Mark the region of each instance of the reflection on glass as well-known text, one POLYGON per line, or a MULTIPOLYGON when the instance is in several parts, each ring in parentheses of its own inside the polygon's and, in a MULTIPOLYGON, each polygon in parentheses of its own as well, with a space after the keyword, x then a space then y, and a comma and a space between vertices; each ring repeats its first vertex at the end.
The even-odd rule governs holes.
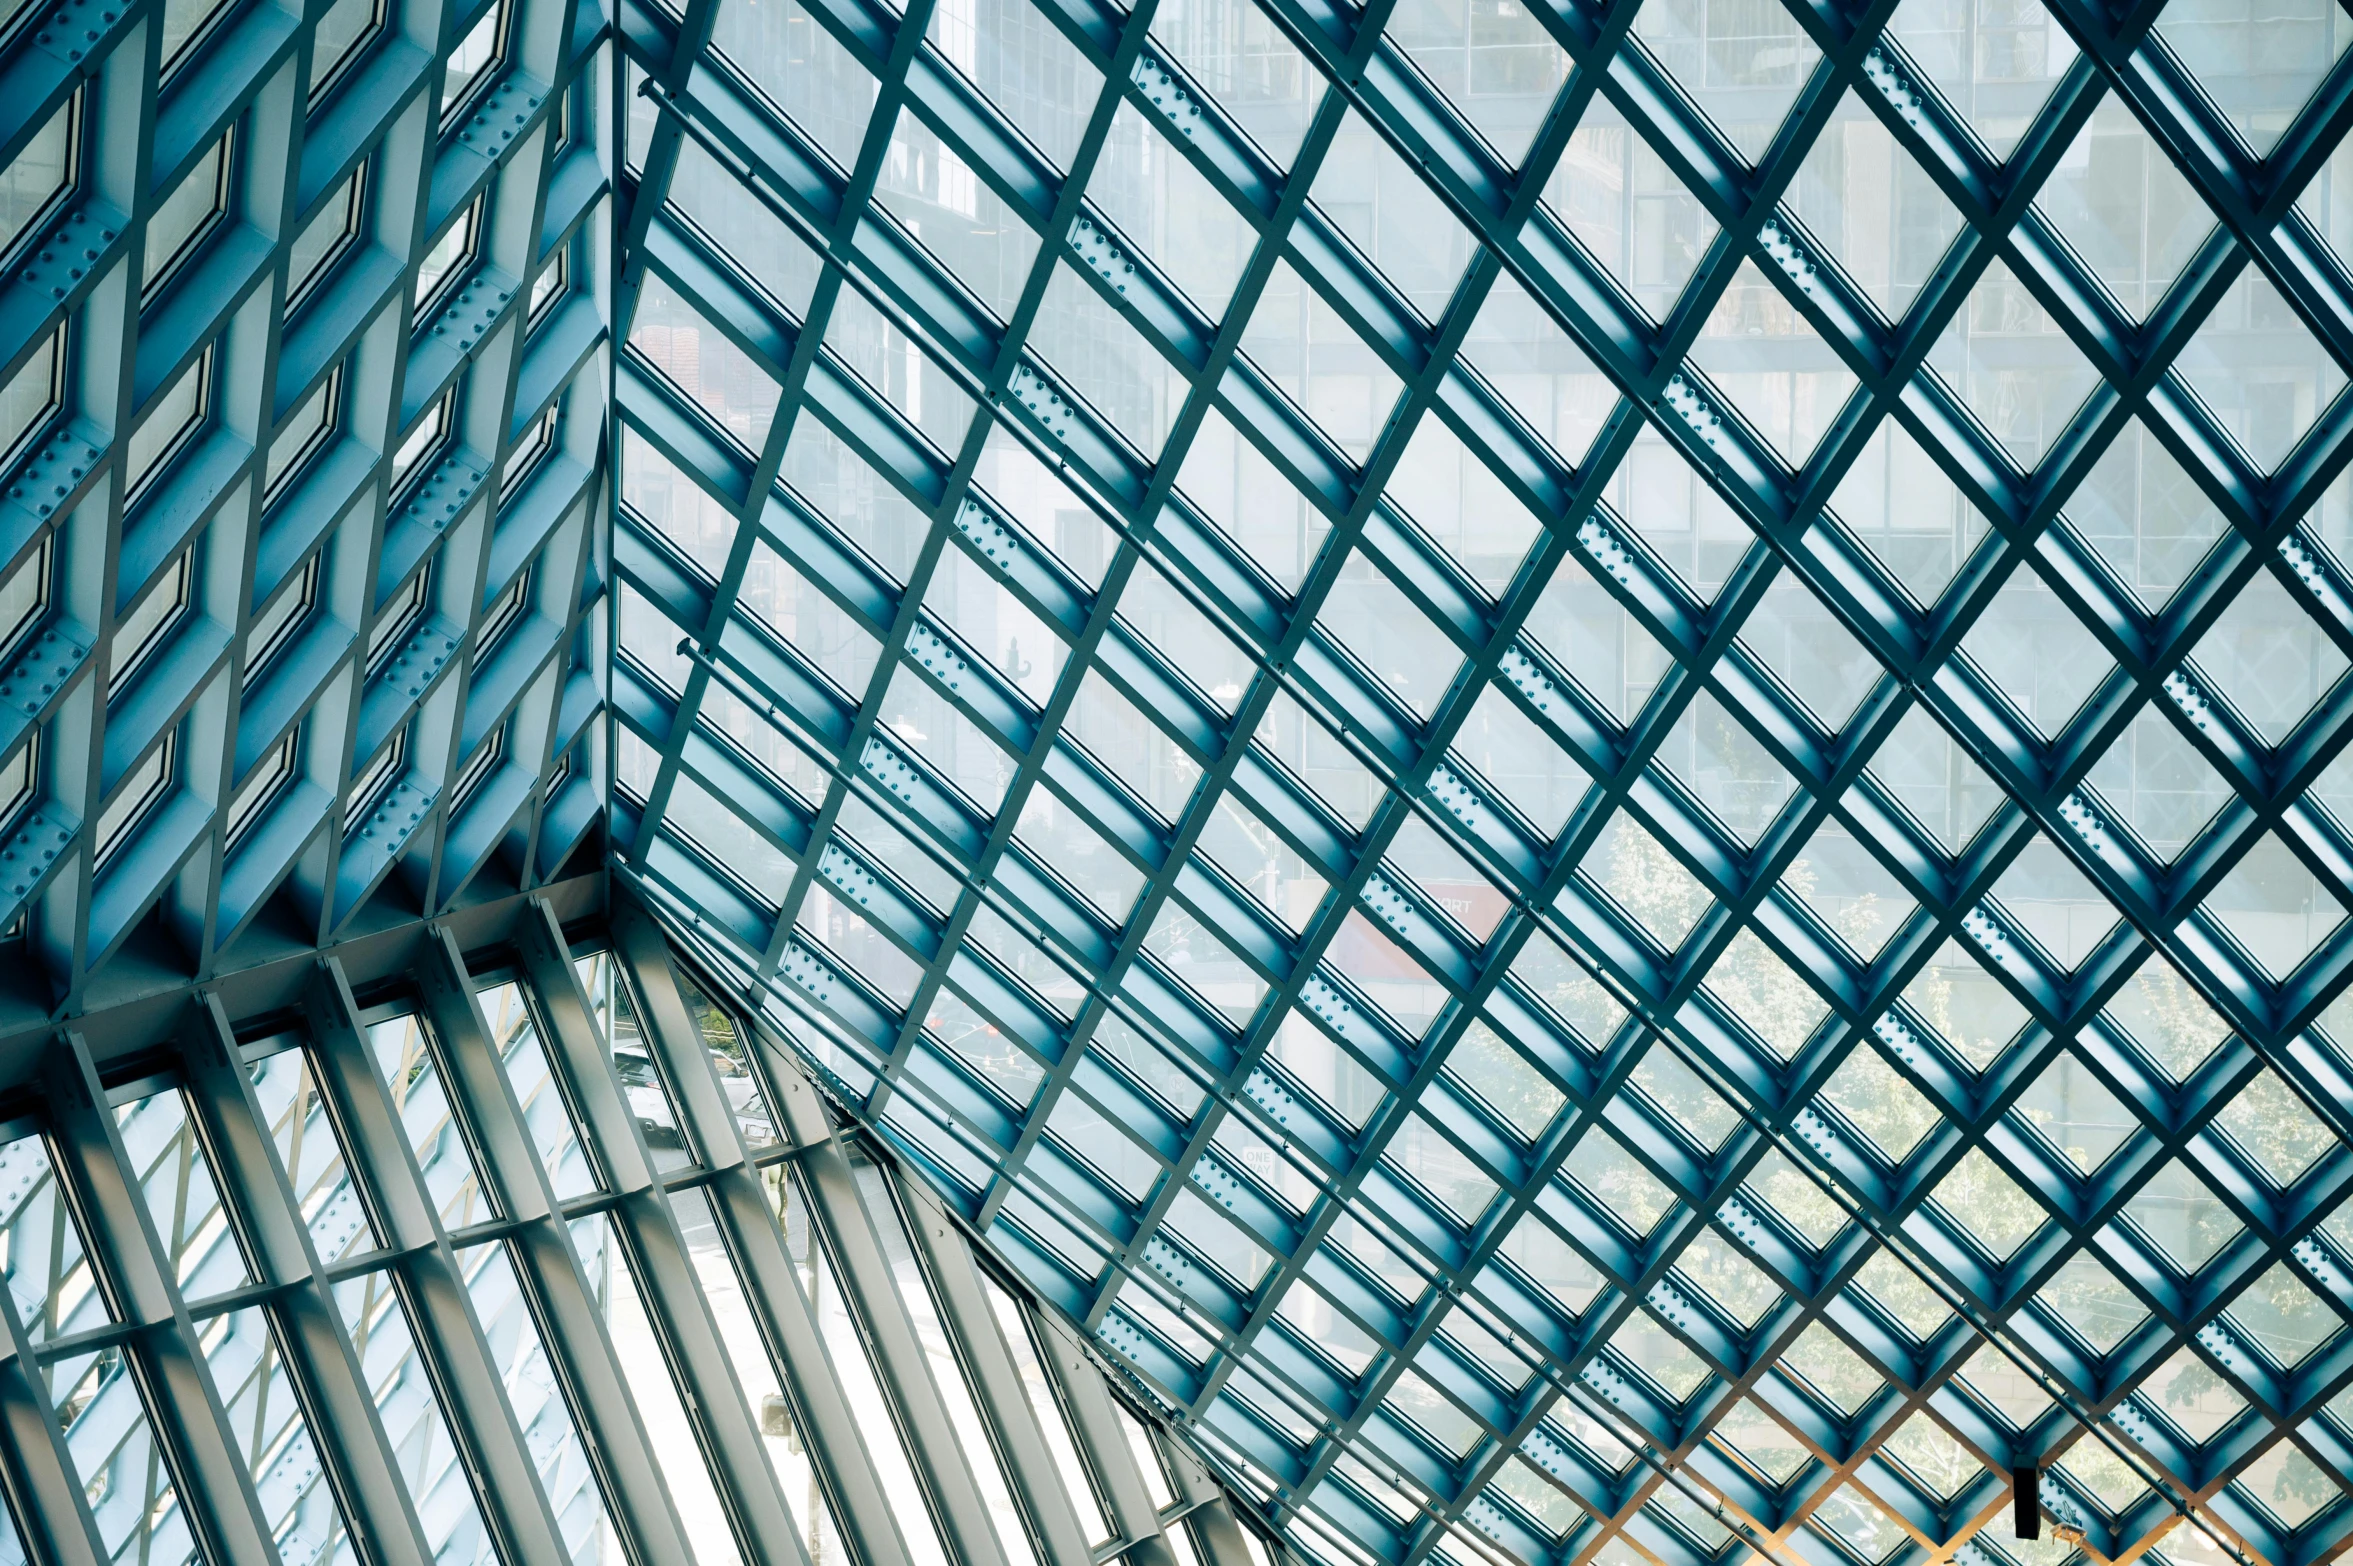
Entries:
POLYGON ((449 1101, 421 1019, 412 1013, 372 1024, 368 1030, 372 1055, 389 1091, 431 1199, 446 1229, 459 1229, 494 1213, 474 1171, 471 1153, 449 1101))
POLYGON ((439 1562, 462 1566, 496 1566, 497 1552, 482 1517, 427 1368, 421 1358, 390 1275, 373 1272, 335 1286, 334 1293, 388 1440, 398 1458, 398 1472, 439 1562))

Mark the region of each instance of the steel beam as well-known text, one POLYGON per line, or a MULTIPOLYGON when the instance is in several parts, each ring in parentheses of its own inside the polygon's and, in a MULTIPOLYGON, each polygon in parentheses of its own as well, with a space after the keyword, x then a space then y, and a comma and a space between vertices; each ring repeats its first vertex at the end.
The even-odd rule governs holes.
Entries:
POLYGON ((402 1126, 401 1116, 377 1070, 365 1025, 340 965, 330 958, 322 963, 302 1001, 321 1087, 351 1166, 351 1176, 387 1249, 393 1254, 402 1303, 466 1465, 477 1503, 511 1566, 569 1566, 569 1556, 516 1417, 503 1392, 503 1376, 482 1331, 454 1251, 402 1126))
MULTIPOLYGON (((611 1045, 601 1037, 553 909, 541 900, 519 930, 518 943, 553 1063, 564 1072, 582 1129, 597 1149, 606 1192, 616 1200, 608 1212, 625 1245, 672 1376, 678 1381, 705 1460, 748 1560, 783 1566, 808 1566, 808 1553, 797 1530, 670 1207, 670 1198, 655 1178, 652 1159, 613 1066, 611 1045)), ((708 1060, 672 1060, 666 1064, 711 1076, 708 1060)))
POLYGON ((482 1185, 501 1215, 515 1225, 507 1248, 601 1476, 609 1514, 642 1561, 690 1558, 678 1516, 604 1322, 604 1311, 589 1286, 562 1212, 480 1011, 473 984, 450 932, 443 927, 421 952, 417 977, 436 1065, 467 1128, 482 1185))
MULTIPOLYGON (((629 900, 615 898, 613 933, 647 1039, 679 1090, 679 1109, 694 1144, 713 1172, 703 1189, 745 1283, 745 1293, 834 1517, 867 1566, 911 1566, 901 1527, 929 1527, 928 1519, 896 1517, 867 1448, 868 1440, 895 1440, 894 1432, 864 1427, 845 1397, 759 1170, 748 1162, 732 1113, 709 1075, 709 1065, 671 974, 667 945, 651 918, 629 900)), ((790 1129, 793 1099, 805 1098, 822 1125, 814 1088, 787 1064, 781 1072, 763 1063, 762 1080, 780 1132, 790 1129)))
POLYGON ((406 1490, 399 1480, 399 1465, 257 1101, 234 1032, 216 994, 202 995, 180 1039, 189 1101, 223 1204, 233 1213, 258 1283, 270 1292, 269 1313, 298 1389, 311 1439, 319 1452, 347 1525, 374 1566, 426 1566, 433 1556, 406 1490))

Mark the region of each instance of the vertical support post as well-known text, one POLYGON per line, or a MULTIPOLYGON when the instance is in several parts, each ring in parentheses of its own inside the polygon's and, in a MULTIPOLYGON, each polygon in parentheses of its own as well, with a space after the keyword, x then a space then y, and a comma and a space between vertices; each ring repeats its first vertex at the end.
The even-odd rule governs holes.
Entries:
POLYGON ((195 1328, 117 1131, 85 1043, 78 1033, 67 1032, 47 1052, 38 1077, 52 1121, 59 1177, 83 1228, 83 1239, 96 1277, 130 1333, 125 1344, 149 1418, 176 1482, 177 1498, 208 1558, 222 1566, 278 1566, 281 1560, 249 1472, 238 1455, 241 1446, 201 1353, 195 1328))
POLYGON ((493 1044, 453 937, 441 926, 421 947, 417 974, 437 1065, 471 1133, 483 1187, 513 1227, 509 1243, 515 1267, 586 1442, 597 1455, 609 1512, 643 1562, 691 1561, 692 1555, 596 1299, 592 1296, 557 1203, 493 1044))
POLYGON ((1257 1566, 1241 1526, 1233 1511, 1229 1494, 1208 1472, 1194 1453, 1163 1430, 1155 1429, 1152 1436, 1181 1499, 1193 1508, 1186 1516, 1206 1566, 1257 1566))
POLYGON ((65 1444, 63 1434, 8 1289, 0 1287, 0 1480, 9 1492, 19 1533, 32 1559, 44 1566, 109 1566, 109 1557, 65 1444))
MULTIPOLYGON (((867 1447, 867 1434, 845 1398, 759 1173, 746 1159, 732 1113, 710 1072, 672 975, 664 937, 634 899, 617 891, 612 914, 616 952, 633 991, 645 1035, 679 1094, 679 1111, 693 1144, 715 1172, 705 1187, 721 1234, 742 1273, 746 1295, 838 1525, 868 1566, 913 1566, 900 1527, 867 1447)), ((797 1077, 766 1084, 771 1112, 782 1125, 792 1099, 805 1099, 821 1123, 812 1088, 797 1077)))
POLYGON ((1028 1515, 1049 1566, 1091 1566, 1093 1556, 1075 1508, 1053 1460, 1017 1368, 1005 1344, 965 1239, 930 1193, 901 1172, 899 1183, 914 1243, 932 1279, 942 1318, 950 1329, 978 1395, 976 1401, 1005 1466, 1017 1500, 1028 1515))
MULTIPOLYGON (((586 1131, 599 1148, 610 1192, 618 1199, 610 1215, 634 1259, 650 1316, 686 1395, 687 1408, 720 1493, 751 1559, 787 1566, 808 1566, 808 1558, 700 1285, 665 1194, 655 1180, 651 1157, 596 1026, 551 906, 537 897, 519 922, 518 945, 546 1027, 545 1046, 566 1072, 586 1131)), ((732 1139, 735 1160, 744 1158, 740 1137, 732 1139)))
POLYGON ((419 1350, 426 1358, 487 1524, 495 1531, 507 1566, 572 1566, 560 1529, 503 1388, 503 1377, 472 1308, 469 1293, 394 1106, 372 1060, 360 1015, 339 962, 328 957, 305 995, 304 1006, 322 1090, 347 1152, 351 1176, 386 1246, 400 1257, 394 1267, 419 1350))
POLYGON ((1118 1410, 1098 1370, 1087 1359, 1075 1339, 1056 1322, 1047 1322, 1040 1336, 1044 1362, 1058 1385, 1080 1445, 1095 1466, 1113 1523, 1123 1540, 1132 1541, 1125 1559, 1137 1566, 1180 1566, 1175 1551, 1167 1541, 1142 1473, 1137 1469, 1118 1410))
POLYGON ((379 1566, 430 1566, 434 1556, 400 1477, 398 1463, 261 1112, 235 1042, 233 1030, 216 994, 205 993, 182 1040, 189 1097, 217 1184, 257 1266, 257 1281, 274 1291, 269 1307, 331 1487, 366 1557, 379 1566))
POLYGON ((813 1095, 788 1096, 783 1107, 793 1140, 801 1146, 801 1169, 814 1211, 821 1218, 843 1293, 863 1327, 878 1381, 900 1420, 917 1474, 929 1495, 952 1557, 963 1566, 1008 1566, 918 1340, 862 1202, 848 1156, 827 1125, 813 1095))

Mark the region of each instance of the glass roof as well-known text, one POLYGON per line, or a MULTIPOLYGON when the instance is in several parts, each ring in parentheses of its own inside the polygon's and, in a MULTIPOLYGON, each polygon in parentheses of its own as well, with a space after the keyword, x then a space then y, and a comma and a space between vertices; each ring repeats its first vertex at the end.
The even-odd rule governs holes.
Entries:
POLYGON ((1803 6, 1766 0, 848 0, 624 0, 630 203, 621 223, 611 838, 615 864, 982 1233, 1319 1561, 1812 1562, 2310 1561, 2352 1527, 2353 1025, 2334 1006, 2353 969, 2351 401, 2353 206, 2340 203, 2353 25, 2335 6, 1920 0, 1803 6), (2011 1468, 2040 1466, 2041 1538, 2012 1536, 2011 1468))

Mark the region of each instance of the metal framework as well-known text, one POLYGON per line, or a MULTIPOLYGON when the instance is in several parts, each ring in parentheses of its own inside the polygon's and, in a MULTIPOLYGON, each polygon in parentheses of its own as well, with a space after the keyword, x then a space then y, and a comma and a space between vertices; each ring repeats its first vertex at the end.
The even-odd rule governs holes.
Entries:
POLYGON ((613 867, 1025 1280, 1089 1334, 1304 1554, 1331 1561, 1813 1562, 2322 1561, 2353 1538, 2352 1026, 2331 1010, 2353 973, 2349 499, 2353 286, 2342 147, 2353 110, 2348 18, 2333 5, 1992 0, 681 0, 620 0, 628 131, 617 242, 613 867), (2002 1527, 2016 1469, 2038 1470, 2043 1542, 2002 1527))
POLYGON ((943 1562, 1261 1566, 1269 1559, 1188 1448, 1128 1409, 1068 1329, 1043 1317, 982 1264, 937 1199, 835 1124, 789 1052, 676 973, 660 931, 633 907, 576 946, 545 896, 488 903, 463 929, 499 939, 489 955, 462 954, 457 924, 416 925, 349 957, 393 976, 356 992, 342 954, 285 965, 266 981, 178 996, 155 1037, 66 1035, 54 1045, 0 1148, 0 1239, 5 1245, 7 1559, 46 1562, 943 1562), (240 1018, 230 997, 267 1006, 240 1018))
POLYGON ((593 758, 596 537, 609 372, 604 344, 608 118, 603 16, 560 0, 347 0, 306 7, 224 0, 125 5, 14 6, 0 41, 0 244, 0 457, 8 472, 0 518, 0 775, 7 1026, 94 1007, 458 903, 537 881, 587 838, 602 805, 593 758))
POLYGON ((1258 1562, 2064 1566, 2070 1560, 2317 1566, 2353 1542, 2353 399, 2353 18, 2324 0, 613 0, 0 0, 0 1118, 0 1479, 15 1556, 53 1563, 366 1561, 1251 1566, 1258 1562), (2021 1481, 2048 1529, 2024 1542, 2003 1521, 2021 1481))

